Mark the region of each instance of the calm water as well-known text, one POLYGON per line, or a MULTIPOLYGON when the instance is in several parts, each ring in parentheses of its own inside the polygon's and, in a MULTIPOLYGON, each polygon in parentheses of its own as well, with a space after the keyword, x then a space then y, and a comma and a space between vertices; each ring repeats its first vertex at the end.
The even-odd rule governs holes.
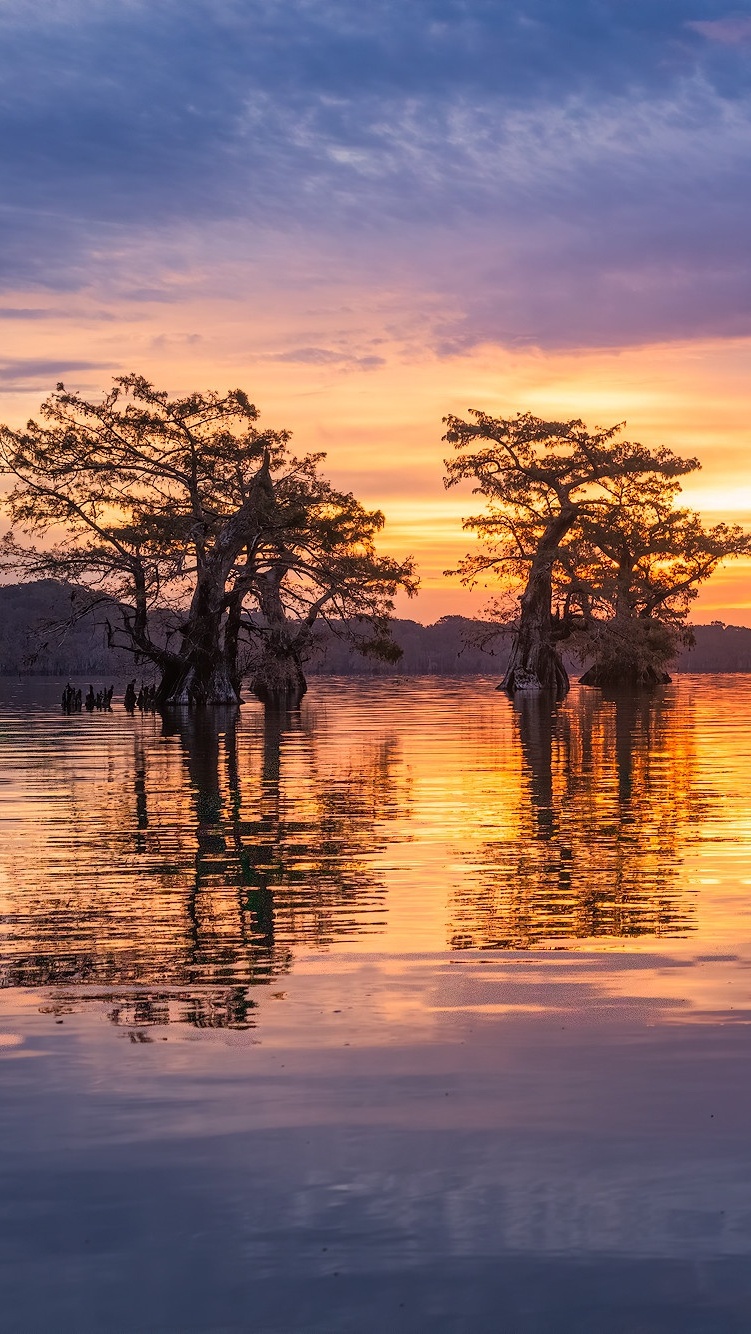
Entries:
POLYGON ((124 713, 62 716, 59 682, 0 681, 0 1328, 15 1331, 409 1331, 583 1334, 748 1331, 751 1327, 751 677, 685 678, 652 697, 612 700, 577 687, 555 712, 531 699, 515 707, 486 680, 315 681, 300 713, 268 716, 259 705, 163 720, 124 713))

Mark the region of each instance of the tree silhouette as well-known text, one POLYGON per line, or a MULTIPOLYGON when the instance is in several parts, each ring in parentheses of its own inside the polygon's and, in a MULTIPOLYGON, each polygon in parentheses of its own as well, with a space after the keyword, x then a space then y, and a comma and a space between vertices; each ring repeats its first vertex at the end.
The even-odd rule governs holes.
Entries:
POLYGON ((721 523, 707 528, 697 513, 676 505, 677 480, 656 475, 644 478, 621 477, 608 485, 608 495, 582 513, 579 535, 562 557, 563 579, 567 574, 583 615, 585 634, 580 637, 579 650, 593 664, 581 679, 581 684, 605 686, 649 685, 670 681, 666 668, 681 646, 693 642, 687 618, 700 584, 712 574, 721 561, 751 552, 751 538, 740 526, 721 523))
POLYGON ((480 549, 461 563, 457 571, 468 585, 492 575, 509 591, 521 589, 518 616, 510 618, 514 644, 502 687, 512 695, 521 690, 550 690, 560 699, 568 688, 568 678, 557 647, 576 630, 589 632, 592 651, 603 660, 594 677, 619 675, 622 680, 658 679, 654 662, 671 658, 679 641, 664 628, 680 624, 693 589, 723 558, 751 549, 751 539, 725 524, 706 531, 695 514, 672 509, 679 477, 699 467, 696 459, 681 459, 664 447, 653 451, 620 437, 621 425, 589 433, 580 420, 549 422, 524 413, 505 420, 472 410, 470 421, 448 416, 445 439, 454 445, 459 455, 446 461, 448 487, 468 478, 487 503, 486 511, 463 522, 482 539, 480 549), (610 664, 610 656, 622 655, 618 672, 610 664))
POLYGON ((264 699, 297 703, 306 686, 302 666, 316 620, 335 618, 339 630, 368 653, 399 654, 387 631, 395 590, 415 591, 414 565, 377 555, 374 540, 384 521, 380 511, 366 511, 350 494, 337 491, 319 475, 320 454, 297 459, 289 452, 289 432, 258 429, 258 411, 242 390, 171 398, 139 375, 119 376, 102 402, 89 402, 59 386, 24 430, 0 427, 0 464, 14 483, 5 504, 20 541, 11 533, 4 541, 3 565, 32 579, 49 577, 69 581, 77 589, 69 620, 105 607, 110 626, 110 642, 159 669, 159 704, 224 704, 238 701, 242 671, 240 642, 250 636, 255 647, 253 688, 264 699))

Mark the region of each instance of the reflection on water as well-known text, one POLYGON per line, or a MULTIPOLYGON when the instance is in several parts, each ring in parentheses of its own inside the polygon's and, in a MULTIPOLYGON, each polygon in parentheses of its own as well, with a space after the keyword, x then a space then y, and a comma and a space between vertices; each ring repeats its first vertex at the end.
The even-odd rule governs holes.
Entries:
POLYGON ((6 889, 3 985, 22 986, 76 985, 139 988, 138 994, 113 995, 112 1020, 143 1025, 179 1018, 197 1026, 248 1026, 253 1005, 247 988, 288 971, 295 946, 327 947, 336 939, 377 932, 383 923, 384 887, 372 861, 385 842, 389 821, 408 812, 408 779, 399 770, 399 743, 387 730, 374 741, 356 741, 344 754, 328 755, 322 742, 326 724, 312 709, 307 714, 217 709, 204 714, 177 713, 166 721, 119 716, 106 730, 68 731, 46 714, 20 714, 5 731, 5 746, 19 752, 26 778, 11 795, 4 819, 16 825, 2 858, 6 889))
POLYGON ((518 697, 513 707, 514 738, 522 761, 521 778, 507 794, 514 813, 512 823, 468 855, 474 864, 466 884, 454 895, 452 944, 456 947, 527 948, 549 937, 576 938, 679 934, 695 929, 695 900, 681 876, 682 852, 697 821, 709 813, 708 793, 698 793, 695 778, 695 723, 691 701, 663 691, 603 699, 599 692, 579 691, 571 702, 554 706, 537 696, 518 697))
POLYGON ((577 688, 555 710, 531 699, 512 704, 484 680, 317 681, 299 714, 268 714, 258 705, 162 720, 123 713, 62 716, 58 682, 5 683, 0 712, 0 1273, 3 1328, 71 1333, 234 1329, 321 1334, 497 1334, 633 1334, 738 1334, 751 1328, 751 1169, 749 1165, 751 990, 751 678, 693 679, 629 702, 577 688))
POLYGON ((532 697, 512 705, 481 682, 327 682, 299 712, 281 714, 250 704, 240 711, 179 712, 166 721, 124 714, 65 717, 45 705, 40 682, 17 686, 2 715, 3 772, 15 774, 0 790, 3 825, 2 984, 56 988, 55 1003, 64 1009, 105 989, 114 1022, 143 1027, 178 1019, 197 1027, 252 1025, 253 987, 287 974, 298 951, 372 938, 415 952, 436 945, 515 948, 593 938, 686 934, 696 928, 695 889, 680 872, 684 851, 712 807, 712 794, 695 780, 695 716, 691 691, 675 689, 614 700, 581 689, 555 709, 532 697))

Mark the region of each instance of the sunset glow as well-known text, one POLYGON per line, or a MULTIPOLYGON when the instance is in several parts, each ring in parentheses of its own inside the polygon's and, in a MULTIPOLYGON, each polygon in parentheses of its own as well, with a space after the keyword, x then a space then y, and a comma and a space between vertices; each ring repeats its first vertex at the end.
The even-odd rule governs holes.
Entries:
MULTIPOLYGON (((745 190, 751 134, 751 49, 744 20, 689 6, 680 14, 623 6, 601 22, 532 3, 491 14, 419 3, 404 13, 382 0, 359 32, 339 5, 193 5, 189 24, 173 0, 111 8, 92 0, 59 4, 42 19, 24 0, 12 0, 0 18, 7 69, 8 162, 0 326, 5 334, 0 376, 1 419, 21 424, 59 379, 89 395, 104 391, 113 374, 135 369, 171 391, 242 385, 261 408, 264 422, 293 429, 298 450, 326 450, 330 477, 386 512, 385 550, 417 556, 424 585, 418 601, 398 609, 427 622, 446 612, 474 614, 485 598, 442 576, 468 548, 459 522, 472 506, 467 493, 443 493, 441 417, 468 409, 582 418, 591 426, 626 420, 628 435, 701 457, 704 471, 686 484, 686 499, 710 518, 751 519, 751 490, 746 481, 751 343, 745 190), (155 27, 170 56, 168 79, 152 59, 155 27)), ((751 623, 751 568, 741 565, 718 573, 697 602, 695 618, 751 623)))

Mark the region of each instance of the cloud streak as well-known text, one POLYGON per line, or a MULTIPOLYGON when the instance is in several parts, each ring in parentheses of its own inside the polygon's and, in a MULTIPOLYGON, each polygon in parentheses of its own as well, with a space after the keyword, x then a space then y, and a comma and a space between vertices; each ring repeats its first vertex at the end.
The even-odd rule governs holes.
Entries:
POLYGON ((0 381, 5 391, 26 389, 30 384, 48 386, 50 382, 59 380, 64 376, 74 372, 96 370, 112 370, 113 362, 74 360, 17 359, 0 361, 0 381))

